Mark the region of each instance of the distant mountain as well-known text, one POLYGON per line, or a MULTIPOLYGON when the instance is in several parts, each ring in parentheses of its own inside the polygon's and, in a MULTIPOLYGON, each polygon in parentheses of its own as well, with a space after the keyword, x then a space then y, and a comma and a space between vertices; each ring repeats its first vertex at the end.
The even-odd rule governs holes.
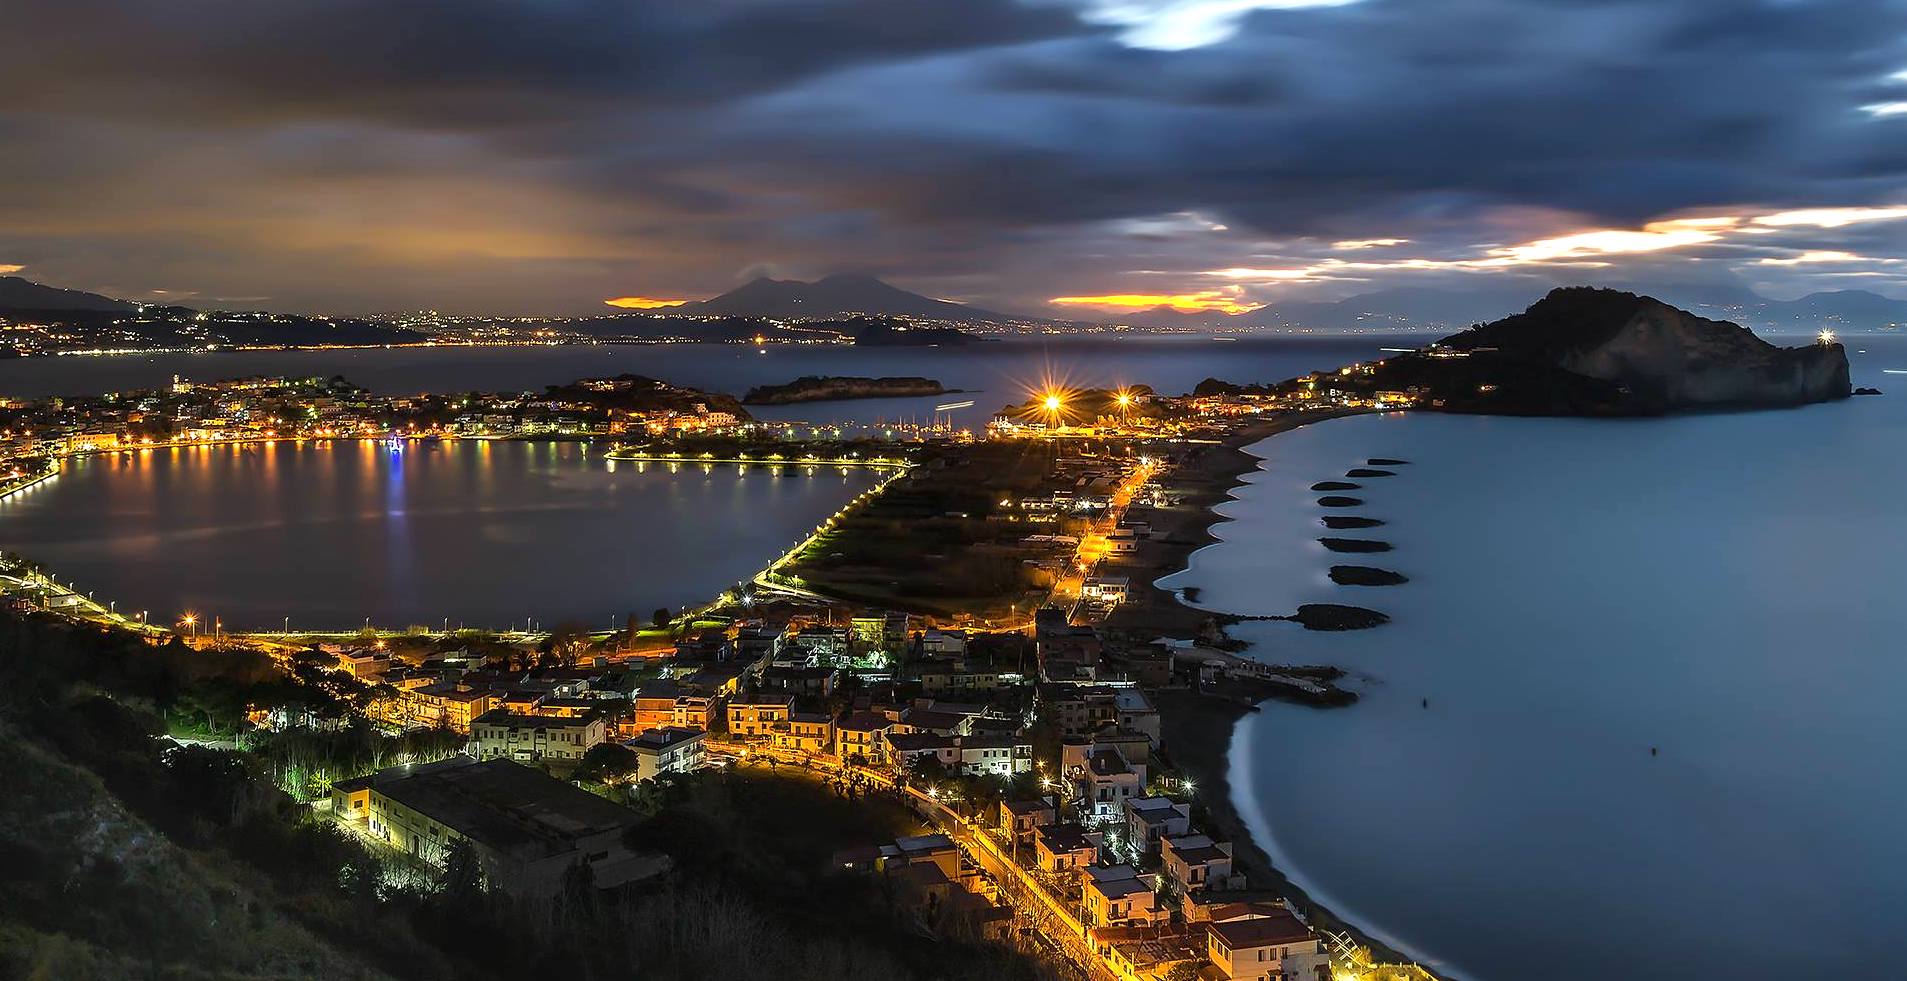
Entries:
POLYGON ((1215 311, 1180 311, 1166 304, 1148 309, 1107 318, 1105 322, 1112 325, 1153 329, 1186 330, 1239 328, 1254 326, 1250 314, 1230 315, 1215 311))
POLYGON ((1541 287, 1523 283, 1479 284, 1478 289, 1457 291, 1426 287, 1396 287, 1370 292, 1335 301, 1294 301, 1277 303, 1247 316, 1258 325, 1336 329, 1432 329, 1441 327, 1464 326, 1485 321, 1504 308, 1526 306, 1541 294, 1541 287))
MULTIPOLYGON (((1430 287, 1395 287, 1328 301, 1279 301, 1246 314, 1186 313, 1162 307, 1106 319, 1110 323, 1156 328, 1308 328, 1320 330, 1385 329, 1403 330, 1460 327, 1490 321, 1500 309, 1525 307, 1548 290, 1527 280, 1479 281, 1474 289, 1454 290, 1430 287)), ((1741 287, 1691 284, 1656 291, 1667 301, 1685 309, 1779 332, 1812 332, 1822 329, 1855 331, 1907 327, 1907 302, 1862 290, 1820 292, 1789 301, 1770 300, 1741 287)))
POLYGON ((1894 299, 1864 290, 1842 290, 1815 293, 1790 301, 1765 300, 1743 312, 1746 317, 1757 323, 1776 328, 1812 331, 1821 329, 1850 330, 1893 328, 1907 325, 1907 301, 1894 299))
POLYGON ((862 314, 930 318, 973 323, 1003 322, 1012 318, 963 304, 930 298, 894 287, 870 275, 833 275, 814 282, 760 278, 714 298, 673 308, 676 313, 775 318, 780 319, 800 317, 829 318, 862 314))
POLYGON ((0 311, 89 311, 122 313, 136 311, 139 305, 93 293, 46 286, 15 276, 0 277, 0 311))
POLYGON ((428 339, 424 333, 366 319, 314 317, 258 312, 202 311, 180 306, 143 306, 94 294, 45 286, 15 277, 0 278, 0 314, 41 329, 10 335, 10 344, 0 345, 0 357, 53 353, 62 350, 113 349, 177 349, 198 350, 226 347, 274 347, 351 346, 416 343, 428 339))

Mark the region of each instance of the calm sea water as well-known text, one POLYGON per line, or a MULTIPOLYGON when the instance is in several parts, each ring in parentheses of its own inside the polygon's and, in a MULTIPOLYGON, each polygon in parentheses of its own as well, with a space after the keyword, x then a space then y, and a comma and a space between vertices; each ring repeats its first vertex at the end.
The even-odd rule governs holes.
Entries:
POLYGON ((341 375, 381 393, 535 390, 585 377, 633 372, 700 389, 741 395, 752 386, 783 383, 805 375, 926 376, 965 395, 817 403, 751 409, 759 418, 821 422, 933 421, 936 405, 973 399, 975 406, 950 413, 955 425, 979 426, 1004 405, 1020 401, 1047 379, 1083 387, 1146 384, 1163 393, 1185 393, 1209 376, 1240 383, 1276 380, 1380 356, 1382 347, 1411 347, 1427 342, 1432 335, 1370 335, 1346 337, 1277 336, 1224 341, 1203 337, 1141 335, 1113 339, 1088 337, 920 348, 772 345, 760 349, 739 345, 687 344, 488 348, 425 348, 41 358, 0 361, 0 395, 21 398, 85 394, 163 386, 175 375, 202 381, 251 375, 341 375))
POLYGON ((1416 416, 1361 417, 1311 426, 1260 444, 1267 458, 1216 530, 1223 539, 1167 584, 1200 586, 1203 605, 1238 613, 1288 612, 1300 602, 1349 602, 1387 611, 1394 621, 1373 631, 1327 635, 1261 621, 1236 628, 1265 660, 1340 664, 1357 673, 1364 700, 1350 710, 1318 711, 1273 704, 1242 722, 1234 737, 1233 780, 1242 810, 1279 863, 1338 911, 1463 979, 1785 978, 1890 974, 1907 908, 1907 837, 1899 830, 1907 801, 1907 600, 1907 378, 1879 371, 1907 367, 1907 338, 1857 338, 1855 378, 1891 394, 1793 410, 1615 422, 1416 416), (1391 554, 1345 557, 1324 551, 1312 484, 1375 456, 1411 459, 1396 477, 1364 480, 1362 512, 1390 523, 1360 534, 1394 543, 1391 554), (1378 565, 1412 577, 1398 587, 1336 587, 1325 576, 1333 562, 1378 565))
POLYGON ((382 626, 463 624, 496 628, 534 618, 546 626, 570 619, 599 627, 660 607, 699 603, 753 574, 878 478, 871 470, 752 468, 610 464, 574 443, 463 442, 415 446, 398 453, 366 441, 160 450, 90 458, 72 463, 58 479, 0 502, 0 547, 28 555, 127 613, 147 609, 155 621, 170 622, 188 609, 236 628, 278 629, 289 615, 293 627, 343 629, 370 621, 382 626))

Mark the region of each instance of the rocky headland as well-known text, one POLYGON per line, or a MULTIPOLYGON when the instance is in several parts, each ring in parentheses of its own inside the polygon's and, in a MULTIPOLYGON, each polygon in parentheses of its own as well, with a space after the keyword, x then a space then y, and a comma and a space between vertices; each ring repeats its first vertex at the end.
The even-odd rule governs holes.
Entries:
MULTIPOLYGON (((1368 372, 1332 377, 1334 389, 1373 399, 1378 392, 1411 392, 1419 396, 1418 408, 1463 413, 1568 416, 1643 416, 1718 409, 1786 407, 1847 398, 1853 393, 1845 349, 1831 340, 1799 347, 1778 347, 1737 324, 1706 319, 1646 296, 1608 289, 1573 287, 1556 289, 1521 313, 1451 335, 1426 348, 1375 362, 1368 372)), ((1304 393, 1305 378, 1251 389, 1294 397, 1304 393)), ((1372 458, 1372 468, 1404 462, 1372 458)))

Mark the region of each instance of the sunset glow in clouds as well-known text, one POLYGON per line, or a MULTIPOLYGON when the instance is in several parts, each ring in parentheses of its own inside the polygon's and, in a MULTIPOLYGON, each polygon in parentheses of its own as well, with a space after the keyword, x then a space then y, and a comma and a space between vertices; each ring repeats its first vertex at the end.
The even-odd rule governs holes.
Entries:
POLYGON ((639 296, 623 296, 604 300, 605 305, 626 309, 645 310, 665 308, 679 306, 689 302, 683 299, 663 299, 639 296))
POLYGON ((1218 291, 1203 291, 1189 294, 1121 294, 1090 296, 1065 296, 1052 298, 1049 302, 1056 305, 1094 308, 1123 311, 1151 310, 1160 307, 1168 307, 1181 313, 1216 312, 1227 314, 1237 314, 1259 309, 1263 304, 1241 300, 1227 293, 1218 291))

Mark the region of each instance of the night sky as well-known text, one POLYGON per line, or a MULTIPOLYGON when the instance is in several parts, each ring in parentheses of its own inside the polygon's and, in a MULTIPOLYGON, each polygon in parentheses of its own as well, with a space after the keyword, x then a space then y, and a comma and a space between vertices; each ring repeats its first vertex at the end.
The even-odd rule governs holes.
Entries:
POLYGON ((48 284, 192 304, 341 313, 427 308, 470 313, 602 312, 607 297, 702 298, 753 278, 871 272, 912 290, 1014 312, 1066 317, 1174 300, 1185 309, 1337 297, 1387 287, 1597 282, 1634 288, 1751 288, 1777 298, 1855 287, 1907 298, 1907 11, 1897 0, 1746 2, 1734 0, 651 0, 10 0, 0 12, 0 265, 48 284))

